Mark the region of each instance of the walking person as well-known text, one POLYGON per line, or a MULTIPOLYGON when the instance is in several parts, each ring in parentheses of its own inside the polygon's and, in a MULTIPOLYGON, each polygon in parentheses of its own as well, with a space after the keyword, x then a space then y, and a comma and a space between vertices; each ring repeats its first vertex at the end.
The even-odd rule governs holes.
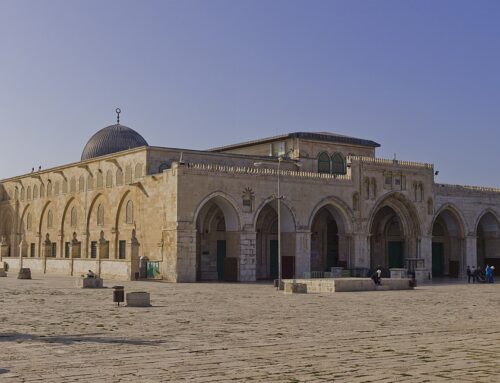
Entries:
POLYGON ((488 282, 490 283, 494 283, 494 271, 495 267, 491 265, 490 270, 488 282))
POLYGON ((467 266, 466 272, 467 274, 468 279, 468 283, 470 284, 472 276, 472 272, 470 266, 467 266))

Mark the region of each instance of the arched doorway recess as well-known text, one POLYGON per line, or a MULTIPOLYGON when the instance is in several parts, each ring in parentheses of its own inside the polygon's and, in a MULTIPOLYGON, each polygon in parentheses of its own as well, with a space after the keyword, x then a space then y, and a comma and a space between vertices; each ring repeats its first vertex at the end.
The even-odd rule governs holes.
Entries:
POLYGON ((497 216, 491 212, 487 212, 483 214, 478 222, 476 231, 477 233, 477 266, 484 270, 484 268, 487 264, 495 266, 496 270, 500 270, 500 225, 497 216))

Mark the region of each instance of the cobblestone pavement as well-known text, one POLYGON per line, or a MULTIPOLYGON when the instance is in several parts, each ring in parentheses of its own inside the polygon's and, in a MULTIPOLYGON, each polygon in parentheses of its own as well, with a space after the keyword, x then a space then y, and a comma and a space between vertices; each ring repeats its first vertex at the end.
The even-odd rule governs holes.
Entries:
MULTIPOLYGON (((435 382, 439 381, 500 382, 500 285, 445 284, 424 286, 412 291, 383 291, 351 293, 284 295, 267 284, 173 284, 157 282, 124 282, 125 291, 149 291, 154 306, 149 308, 116 307, 112 305, 112 289, 89 290, 77 289, 73 278, 40 277, 29 281, 0 277, 0 382, 327 382, 404 382, 435 382)), ((112 286, 113 282, 105 281, 105 285, 112 286)))

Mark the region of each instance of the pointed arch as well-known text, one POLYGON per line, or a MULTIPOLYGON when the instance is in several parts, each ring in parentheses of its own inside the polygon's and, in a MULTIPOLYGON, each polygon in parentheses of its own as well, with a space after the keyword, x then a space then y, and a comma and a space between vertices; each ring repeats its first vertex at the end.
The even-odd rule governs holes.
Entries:
POLYGON ((450 211, 453 216, 455 216, 459 225, 459 230, 464 237, 467 233, 471 232, 467 225, 467 221, 461 210, 452 203, 446 203, 442 205, 441 204, 440 208, 435 211, 434 216, 430 225, 427 232, 430 236, 432 233, 433 227, 436 220, 442 213, 446 211, 450 211))
POLYGON ((478 227, 481 221, 485 216, 490 215, 491 215, 494 220, 494 222, 489 222, 492 223, 496 223, 497 226, 500 227, 500 218, 496 211, 490 208, 485 208, 487 209, 482 210, 477 216, 475 220, 474 227, 474 235, 478 236, 477 235, 478 231, 478 227))
MULTIPOLYGON (((297 225, 297 221, 296 216, 288 201, 281 199, 281 216, 282 214, 281 223, 281 228, 282 232, 295 232, 297 225)), ((255 211, 253 219, 253 224, 254 230, 257 230, 257 223, 260 213, 268 204, 273 210, 277 211, 277 199, 273 197, 269 197, 260 204, 255 211)))
POLYGON ((341 223, 339 229, 341 229, 343 233, 349 233, 353 231, 354 214, 350 207, 342 200, 335 196, 329 196, 324 198, 316 204, 308 218, 308 230, 311 230, 314 219, 319 210, 326 207, 332 214, 337 221, 341 223))
POLYGON ((221 209, 224 214, 226 221, 226 231, 241 231, 241 226, 238 205, 234 199, 229 195, 221 191, 218 191, 211 193, 202 199, 195 209, 193 216, 193 223, 195 226, 201 211, 208 202, 213 200, 221 209))
POLYGON ((327 152, 322 152, 318 155, 317 164, 317 172, 320 173, 331 173, 331 162, 330 157, 327 152))

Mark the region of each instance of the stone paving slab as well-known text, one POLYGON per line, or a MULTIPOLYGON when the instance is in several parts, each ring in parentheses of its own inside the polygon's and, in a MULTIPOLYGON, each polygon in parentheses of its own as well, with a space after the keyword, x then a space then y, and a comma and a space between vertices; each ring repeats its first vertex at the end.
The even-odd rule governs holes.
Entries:
POLYGON ((149 291, 153 307, 142 308, 116 307, 112 302, 112 289, 90 290, 76 288, 74 278, 33 276, 33 280, 20 280, 10 277, 0 279, 0 382, 313 382, 500 382, 500 285, 425 285, 414 290, 359 292, 337 294, 285 295, 267 284, 171 284, 156 282, 124 282, 125 291, 149 291))

